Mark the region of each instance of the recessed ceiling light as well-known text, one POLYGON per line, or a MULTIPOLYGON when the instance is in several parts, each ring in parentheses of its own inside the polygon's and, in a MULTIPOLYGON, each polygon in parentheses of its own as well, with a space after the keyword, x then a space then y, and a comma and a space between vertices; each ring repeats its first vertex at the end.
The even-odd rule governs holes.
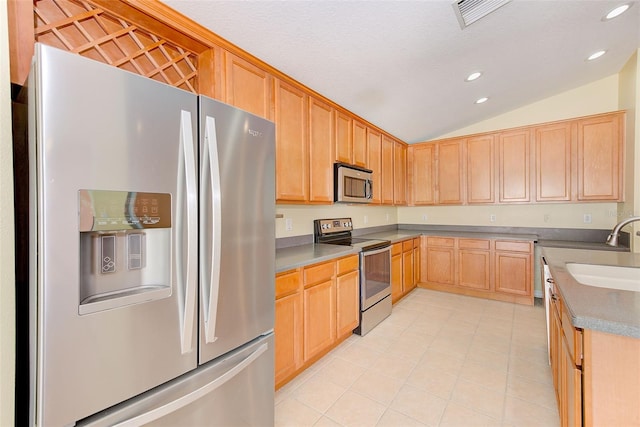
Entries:
POLYGON ((478 71, 470 74, 470 75, 464 80, 468 82, 473 81, 479 78, 482 74, 482 72, 478 71))
POLYGON ((606 14, 602 19, 603 21, 607 21, 612 19, 620 15, 626 11, 631 7, 631 3, 629 3, 618 6, 606 14))
POLYGON ((604 55, 606 52, 605 50, 601 50, 594 53, 587 58, 588 61, 591 61, 596 59, 604 55))
POLYGON ((475 104, 480 104, 484 103, 489 100, 488 99, 487 97, 482 97, 475 101, 475 104))

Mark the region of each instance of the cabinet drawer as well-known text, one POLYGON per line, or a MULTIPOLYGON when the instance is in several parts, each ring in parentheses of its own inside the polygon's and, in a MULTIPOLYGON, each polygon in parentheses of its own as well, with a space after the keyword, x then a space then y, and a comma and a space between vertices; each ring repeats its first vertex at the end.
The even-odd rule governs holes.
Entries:
POLYGON ((304 283, 305 287, 313 284, 323 282, 329 280, 334 276, 335 272, 335 262, 329 262, 320 264, 313 266, 304 268, 304 283))
POLYGON ((391 246, 391 255, 393 256, 398 255, 402 253, 402 243, 396 243, 391 246))
POLYGON ((573 327, 565 306, 563 304, 562 309, 562 316, 561 321, 563 332, 571 358, 576 366, 581 366, 582 348, 582 331, 573 327))
POLYGON ((428 237, 427 238, 427 245, 430 246, 455 247, 455 238, 435 237, 430 236, 428 237))
POLYGON ((413 249, 413 240, 407 240, 402 242, 402 249, 404 253, 413 249))
POLYGON ((459 249, 479 249, 490 250, 490 241, 482 239, 459 239, 459 249))
POLYGON ((519 241, 505 241, 497 240, 495 243, 495 249, 498 251, 504 251, 525 252, 531 252, 531 242, 519 241))
POLYGON ((414 238, 413 241, 413 246, 414 248, 418 248, 420 247, 420 243, 421 239, 418 237, 419 238, 414 238))
POLYGON ((337 275, 341 275, 354 270, 358 269, 359 265, 359 255, 354 255, 348 257, 342 258, 337 261, 337 275))
POLYGON ((276 276, 275 285, 275 298, 277 299, 282 297, 296 292, 299 288, 301 282, 300 278, 300 274, 299 270, 293 270, 282 273, 280 273, 276 276))

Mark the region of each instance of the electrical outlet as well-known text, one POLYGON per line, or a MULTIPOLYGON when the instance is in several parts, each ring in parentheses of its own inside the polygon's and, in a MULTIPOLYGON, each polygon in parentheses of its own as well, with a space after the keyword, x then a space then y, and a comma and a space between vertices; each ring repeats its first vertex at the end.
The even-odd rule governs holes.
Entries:
POLYGON ((496 220, 496 215, 494 214, 490 214, 490 222, 495 222, 496 220))
POLYGON ((550 214, 544 214, 543 220, 545 221, 543 222, 548 222, 550 219, 550 214))
POLYGON ((364 215, 363 222, 365 224, 369 223, 368 222, 368 216, 366 215, 364 215))
POLYGON ((285 230, 288 231, 292 231, 293 229, 293 225, 292 220, 291 218, 287 218, 286 220, 285 218, 285 230))
POLYGON ((589 224, 592 222, 592 215, 589 213, 585 213, 583 217, 583 219, 584 223, 589 224))
POLYGON ((423 214, 422 216, 422 220, 426 222, 428 220, 428 216, 427 214, 423 214))
POLYGON ((386 217, 386 222, 389 222, 390 216, 387 212, 386 217))

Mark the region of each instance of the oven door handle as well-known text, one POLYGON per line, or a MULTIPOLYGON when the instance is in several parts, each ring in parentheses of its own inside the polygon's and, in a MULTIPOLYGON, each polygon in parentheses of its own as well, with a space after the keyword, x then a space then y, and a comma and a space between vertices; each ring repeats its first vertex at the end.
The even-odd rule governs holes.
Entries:
POLYGON ((363 256, 367 256, 374 255, 385 252, 385 251, 389 251, 390 254, 391 245, 381 248, 372 250, 364 250, 361 252, 363 256))

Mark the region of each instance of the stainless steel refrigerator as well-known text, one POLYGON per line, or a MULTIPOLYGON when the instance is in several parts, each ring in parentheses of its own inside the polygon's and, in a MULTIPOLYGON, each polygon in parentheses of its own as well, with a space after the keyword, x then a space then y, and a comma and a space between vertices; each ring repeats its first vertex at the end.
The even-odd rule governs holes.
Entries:
POLYGON ((274 355, 273 351, 275 226, 274 124, 232 107, 59 49, 37 44, 29 82, 30 312, 30 423, 41 426, 90 425, 272 425, 274 415, 274 355))

